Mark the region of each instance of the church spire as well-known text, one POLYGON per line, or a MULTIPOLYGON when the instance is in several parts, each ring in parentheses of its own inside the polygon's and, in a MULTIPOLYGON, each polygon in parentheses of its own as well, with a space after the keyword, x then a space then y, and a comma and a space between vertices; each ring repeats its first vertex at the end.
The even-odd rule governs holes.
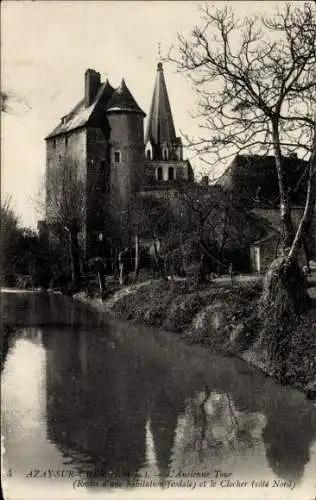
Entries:
POLYGON ((174 124, 168 95, 164 75, 162 63, 160 61, 157 66, 157 72, 155 85, 147 124, 147 128, 145 138, 145 143, 152 151, 153 159, 177 159, 176 149, 179 144, 179 140, 176 136, 174 124))

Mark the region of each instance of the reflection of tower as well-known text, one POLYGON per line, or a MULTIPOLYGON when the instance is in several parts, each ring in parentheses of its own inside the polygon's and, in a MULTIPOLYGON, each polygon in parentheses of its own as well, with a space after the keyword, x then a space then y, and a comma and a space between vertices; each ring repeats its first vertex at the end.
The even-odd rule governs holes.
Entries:
POLYGON ((183 410, 183 405, 182 401, 171 400, 171 394, 168 394, 168 389, 164 386, 159 386, 150 410, 150 420, 157 465, 161 479, 168 477, 170 469, 173 448, 176 428, 178 420, 178 416, 183 410))
MULTIPOLYGON (((91 458, 95 468, 102 469, 105 474, 113 473, 124 477, 136 474, 144 462, 145 450, 146 399, 143 389, 143 375, 140 364, 123 349, 118 354, 112 342, 104 338, 100 341, 100 331, 93 329, 75 331, 67 328, 62 336, 59 331, 50 331, 46 339, 46 346, 48 354, 47 365, 47 417, 49 438, 63 450, 74 456, 79 451, 91 458)), ((102 334, 109 335, 102 327, 102 334)))

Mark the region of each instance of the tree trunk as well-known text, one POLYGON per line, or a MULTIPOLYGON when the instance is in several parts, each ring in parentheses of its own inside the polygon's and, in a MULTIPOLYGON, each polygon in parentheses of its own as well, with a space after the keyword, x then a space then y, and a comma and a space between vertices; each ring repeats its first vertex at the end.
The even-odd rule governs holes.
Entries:
POLYGON ((280 194, 280 205, 281 219, 283 226, 283 255, 273 261, 265 277, 259 310, 259 316, 261 320, 262 330, 259 342, 266 350, 277 375, 282 380, 284 376, 289 342, 300 313, 310 305, 310 299, 306 290, 306 281, 297 259, 299 250, 303 240, 306 236, 310 226, 314 210, 316 194, 316 138, 314 138, 312 154, 310 159, 306 201, 303 215, 295 235, 293 233, 293 227, 291 219, 288 196, 285 190, 284 178, 282 169, 280 149, 278 145, 278 130, 273 127, 273 139, 275 144, 276 164, 278 174, 280 194))
POLYGON ((81 279, 80 264, 79 253, 78 234, 76 230, 70 232, 71 259, 72 274, 73 284, 76 291, 80 290, 81 286, 81 279))
POLYGON ((136 280, 138 276, 139 272, 139 238, 137 233, 135 236, 135 256, 134 273, 134 279, 136 280))
POLYGON ((305 278, 296 260, 286 256, 282 256, 273 261, 265 277, 264 281, 263 290, 259 306, 259 317, 261 321, 261 336, 259 342, 261 347, 266 350, 276 374, 280 380, 283 380, 285 368, 289 342, 298 319, 299 314, 305 310, 309 305, 310 299, 306 291, 306 285, 305 278))
POLYGON ((290 258, 297 258, 298 253, 301 245, 302 240, 304 240, 304 246, 308 245, 307 244, 308 234, 309 233, 315 208, 316 196, 316 124, 315 129, 313 143, 311 158, 310 158, 308 171, 307 192, 305 205, 304 212, 291 247, 289 254, 290 258))
POLYGON ((286 186, 282 164, 281 151, 279 141, 278 122, 273 122, 272 129, 276 166, 279 184, 280 202, 280 215, 282 227, 282 256, 274 259, 265 277, 259 310, 259 315, 262 325, 262 330, 260 342, 267 350, 270 360, 275 368, 279 373, 279 378, 282 379, 287 353, 287 346, 299 314, 309 305, 309 297, 306 290, 306 282, 303 273, 298 264, 297 257, 301 239, 295 243, 299 233, 294 234, 290 208, 289 198, 286 186))
POLYGON ((105 292, 105 281, 104 270, 103 266, 98 269, 98 275, 99 287, 101 298, 102 298, 105 292))
POLYGON ((272 120, 272 136, 275 159, 278 181, 280 200, 280 216, 282 228, 282 248, 285 255, 290 248, 294 237, 293 230, 293 226, 290 207, 288 191, 287 190, 282 162, 282 158, 280 144, 279 129, 279 125, 277 120, 272 120))

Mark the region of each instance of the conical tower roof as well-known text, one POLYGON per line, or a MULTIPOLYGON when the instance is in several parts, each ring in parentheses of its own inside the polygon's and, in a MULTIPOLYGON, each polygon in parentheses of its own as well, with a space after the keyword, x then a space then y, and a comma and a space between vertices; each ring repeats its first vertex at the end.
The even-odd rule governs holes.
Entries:
POLYGON ((157 69, 157 73, 153 96, 149 113, 145 138, 145 142, 150 141, 152 145, 159 148, 165 143, 173 144, 176 140, 176 137, 174 124, 169 100, 164 76, 162 63, 158 63, 157 69))
POLYGON ((145 116, 145 114, 141 109, 137 103, 126 85, 126 84, 123 78, 120 86, 115 90, 110 100, 107 108, 107 112, 129 112, 143 114, 141 115, 145 116))

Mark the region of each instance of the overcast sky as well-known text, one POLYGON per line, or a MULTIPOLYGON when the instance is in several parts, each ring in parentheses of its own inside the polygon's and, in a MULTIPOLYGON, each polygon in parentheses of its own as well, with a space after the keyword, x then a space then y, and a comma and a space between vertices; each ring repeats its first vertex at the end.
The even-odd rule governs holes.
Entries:
MULTIPOLYGON (((125 1, 21 1, 3 0, 2 5, 2 89, 9 91, 12 96, 10 113, 2 116, 2 166, 1 185, 2 197, 6 193, 12 195, 13 206, 20 216, 23 224, 35 227, 38 216, 33 199, 41 184, 45 169, 45 143, 44 138, 59 121, 83 96, 85 70, 90 67, 100 72, 103 79, 108 78, 113 87, 118 86, 123 77, 139 105, 148 114, 155 79, 159 42, 163 56, 177 40, 177 31, 187 35, 198 22, 200 15, 198 10, 199 2, 125 1)), ((195 94, 189 82, 172 67, 164 65, 165 76, 177 133, 197 134, 197 126, 190 116, 195 107, 195 94)), ((271 10, 277 2, 231 2, 240 15, 271 10)), ((204 168, 195 158, 191 160, 196 172, 204 168)))

